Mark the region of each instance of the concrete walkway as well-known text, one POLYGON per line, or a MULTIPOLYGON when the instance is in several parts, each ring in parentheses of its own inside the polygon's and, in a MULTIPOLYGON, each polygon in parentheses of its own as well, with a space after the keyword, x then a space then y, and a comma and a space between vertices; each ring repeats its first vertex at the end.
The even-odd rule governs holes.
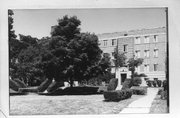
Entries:
POLYGON ((130 104, 119 113, 149 113, 151 105, 153 101, 157 94, 158 90, 158 88, 148 88, 147 93, 147 95, 146 96, 139 99, 135 101, 130 104))

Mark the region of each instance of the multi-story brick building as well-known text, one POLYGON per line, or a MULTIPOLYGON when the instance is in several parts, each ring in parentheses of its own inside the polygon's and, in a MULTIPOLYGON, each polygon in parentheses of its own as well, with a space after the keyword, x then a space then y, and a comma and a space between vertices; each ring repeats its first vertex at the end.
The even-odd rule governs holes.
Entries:
MULTIPOLYGON (((164 81, 165 77, 166 65, 165 66, 166 58, 166 41, 167 43, 166 36, 166 29, 167 28, 163 27, 161 28, 146 29, 138 30, 132 30, 127 32, 111 33, 102 34, 98 35, 100 44, 100 47, 103 51, 103 53, 109 53, 111 58, 113 59, 113 53, 116 47, 118 48, 119 53, 123 52, 127 55, 127 59, 134 57, 135 58, 143 58, 144 60, 143 64, 139 66, 136 70, 136 72, 146 74, 148 79, 153 79, 157 78, 164 81)), ((112 72, 114 72, 114 69, 112 69, 112 72)), ((112 67, 114 66, 112 62, 112 67)))

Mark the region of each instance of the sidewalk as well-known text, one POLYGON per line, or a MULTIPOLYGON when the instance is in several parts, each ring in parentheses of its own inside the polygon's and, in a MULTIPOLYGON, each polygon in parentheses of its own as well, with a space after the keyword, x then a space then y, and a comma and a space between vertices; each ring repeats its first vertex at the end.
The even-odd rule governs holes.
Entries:
POLYGON ((121 111, 120 113, 149 113, 151 105, 154 99, 157 94, 158 90, 158 88, 148 88, 147 95, 144 97, 137 100, 133 102, 121 111))

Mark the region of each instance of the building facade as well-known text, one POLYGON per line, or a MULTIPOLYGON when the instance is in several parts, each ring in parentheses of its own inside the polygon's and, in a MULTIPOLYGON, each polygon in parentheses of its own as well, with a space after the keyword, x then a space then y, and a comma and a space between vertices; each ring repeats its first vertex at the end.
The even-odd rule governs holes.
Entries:
MULTIPOLYGON (((154 80, 155 79, 164 80, 165 78, 166 64, 166 57, 167 52, 166 43, 167 43, 166 36, 166 30, 165 26, 160 28, 147 29, 137 30, 132 30, 127 32, 111 33, 102 34, 98 35, 101 50, 105 53, 109 53, 110 56, 112 60, 114 59, 113 55, 115 48, 118 48, 118 52, 121 53, 125 53, 127 60, 130 58, 142 58, 144 59, 143 64, 136 68, 136 72, 140 74, 141 73, 143 73, 147 75, 146 79, 154 80)), ((112 74, 115 71, 113 66, 113 61, 112 62, 112 74)))

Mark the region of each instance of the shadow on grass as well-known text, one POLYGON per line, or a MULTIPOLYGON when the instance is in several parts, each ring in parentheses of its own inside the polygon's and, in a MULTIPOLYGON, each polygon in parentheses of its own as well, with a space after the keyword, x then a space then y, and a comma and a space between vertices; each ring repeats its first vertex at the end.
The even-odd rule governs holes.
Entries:
POLYGON ((68 87, 64 89, 62 89, 60 88, 54 91, 55 92, 46 93, 40 92, 37 94, 42 95, 52 96, 67 95, 91 95, 98 94, 102 94, 102 92, 98 92, 99 87, 68 87))

